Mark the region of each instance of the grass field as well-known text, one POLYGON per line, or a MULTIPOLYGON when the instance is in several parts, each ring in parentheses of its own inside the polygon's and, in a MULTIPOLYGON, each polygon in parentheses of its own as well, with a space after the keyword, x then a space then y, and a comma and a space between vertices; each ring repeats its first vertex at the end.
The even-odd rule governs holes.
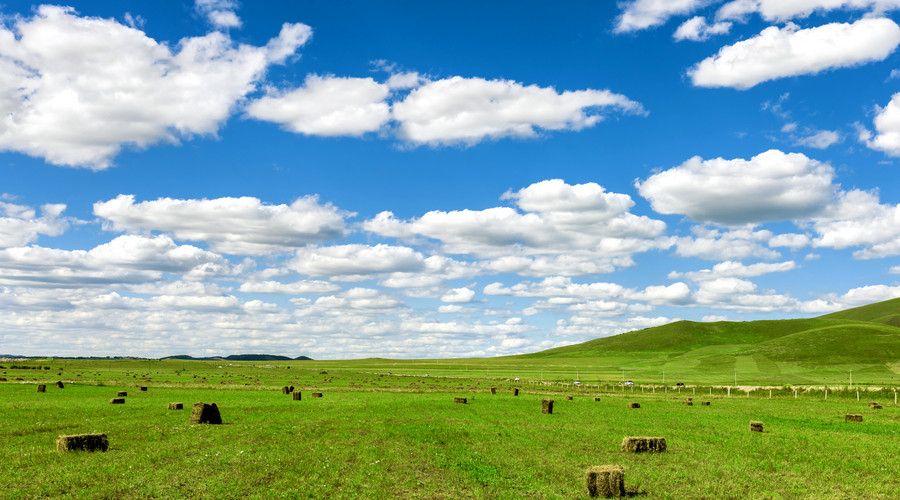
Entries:
POLYGON ((795 400, 791 389, 747 393, 707 387, 624 387, 597 382, 599 387, 572 387, 569 372, 590 369, 577 361, 467 361, 251 362, 38 360, 14 364, 46 367, 51 370, 13 369, 4 361, 0 398, 0 497, 145 498, 149 497, 278 498, 586 498, 583 471, 590 465, 618 464, 626 467, 626 487, 631 495, 647 498, 896 498, 900 485, 898 474, 900 414, 891 389, 856 396, 855 390, 800 392, 795 400), (54 446, 58 435, 99 432, 108 434, 111 448, 107 453, 58 453, 54 446), (624 436, 663 436, 670 450, 661 454, 626 454, 619 450, 624 436), (225 425, 189 425, 190 406, 197 401, 218 403, 225 425), (304 394, 300 402, 280 392, 282 386, 291 384, 304 394), (554 414, 541 414, 541 398, 555 399, 554 414), (125 405, 108 404, 118 391, 128 391, 125 405), (750 420, 764 421, 765 433, 750 433, 750 420), (863 414, 863 423, 843 422, 846 413, 863 414), (184 402, 186 410, 167 411, 168 402, 184 402), (689 396, 711 406, 681 404, 689 396), (881 402, 883 410, 868 409, 869 400, 881 402), (36 383, 47 383, 47 393, 37 393, 36 383), (453 397, 467 397, 468 404, 454 404, 453 397), (626 409, 630 401, 640 402, 641 409, 626 409), (323 392, 323 398, 309 398, 311 391, 323 392), (513 386, 522 389, 518 397, 511 396, 513 386), (63 390, 52 384, 62 379, 63 390))

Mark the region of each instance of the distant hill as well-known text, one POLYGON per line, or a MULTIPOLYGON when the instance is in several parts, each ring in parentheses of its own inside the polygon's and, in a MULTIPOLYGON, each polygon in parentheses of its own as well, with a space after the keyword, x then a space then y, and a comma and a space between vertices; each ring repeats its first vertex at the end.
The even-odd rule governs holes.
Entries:
POLYGON ((743 322, 701 322, 683 321, 520 356, 524 358, 545 359, 592 358, 625 366, 665 367, 672 371, 696 373, 702 372, 726 374, 732 371, 764 374, 812 373, 826 371, 855 373, 900 380, 900 298, 807 319, 771 320, 743 322))
POLYGON ((295 358, 291 358, 286 356, 262 354, 240 354, 236 355, 231 355, 223 357, 195 357, 187 355, 177 355, 160 358, 163 359, 193 360, 211 361, 215 360, 226 361, 280 361, 303 360, 311 360, 313 359, 306 356, 300 356, 295 358))
POLYGON ((875 362, 900 362, 900 298, 891 300, 808 319, 770 320, 743 322, 702 322, 680 321, 660 326, 597 339, 582 343, 548 350, 523 356, 530 357, 576 357, 606 355, 617 353, 653 353, 673 355, 683 355, 717 346, 726 346, 733 355, 761 354, 779 360, 814 360, 842 362, 848 359, 875 362))

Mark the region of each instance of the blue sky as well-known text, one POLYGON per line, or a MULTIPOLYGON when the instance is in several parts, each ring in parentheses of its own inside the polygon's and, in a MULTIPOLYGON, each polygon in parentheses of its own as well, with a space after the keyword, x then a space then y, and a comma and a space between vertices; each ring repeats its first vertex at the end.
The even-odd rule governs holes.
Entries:
POLYGON ((0 6, 0 226, 0 353, 35 355, 199 355, 261 352, 318 358, 492 356, 530 352, 680 320, 708 321, 808 317, 900 296, 900 194, 896 172, 900 146, 900 0, 645 0, 614 2, 355 2, 198 0, 194 2, 79 2, 71 8, 9 1, 0 6))

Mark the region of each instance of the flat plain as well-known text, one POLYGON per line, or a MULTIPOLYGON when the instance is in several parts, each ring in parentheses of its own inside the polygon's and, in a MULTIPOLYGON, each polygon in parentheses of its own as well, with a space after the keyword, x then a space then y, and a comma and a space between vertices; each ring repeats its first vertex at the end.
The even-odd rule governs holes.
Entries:
POLYGON ((310 361, 240 362, 164 360, 36 360, 1 363, 0 404, 0 490, 6 498, 164 498, 194 496, 216 498, 586 498, 584 470, 593 465, 624 465, 628 495, 647 498, 895 498, 900 488, 900 410, 894 402, 894 388, 882 383, 879 391, 856 393, 857 388, 805 390, 782 385, 748 392, 678 376, 689 384, 684 387, 639 381, 634 387, 613 382, 614 368, 599 368, 586 361, 500 360, 314 362, 310 361), (56 452, 55 441, 60 434, 107 433, 111 449, 106 452, 56 452), (629 454, 619 449, 625 436, 658 436, 667 438, 668 451, 656 454, 629 454), (193 402, 217 403, 224 425, 189 424, 193 402), (541 414, 541 399, 555 399, 553 414, 541 414), (281 392, 289 384, 302 393, 300 402, 281 392), (108 403, 120 391, 128 392, 124 406, 108 403), (749 432, 749 421, 764 422, 764 433, 749 432), (863 414, 863 422, 844 422, 845 414, 863 414), (183 402, 185 410, 167 410, 169 402, 183 402), (878 401, 884 409, 870 409, 868 402, 878 401), (37 383, 48 385, 46 393, 37 393, 37 383), (640 409, 627 409, 628 402, 640 402, 640 409), (466 397, 467 404, 454 403, 454 397, 466 397), (573 386, 574 375, 584 383, 573 386), (695 405, 682 404, 690 396, 695 405))

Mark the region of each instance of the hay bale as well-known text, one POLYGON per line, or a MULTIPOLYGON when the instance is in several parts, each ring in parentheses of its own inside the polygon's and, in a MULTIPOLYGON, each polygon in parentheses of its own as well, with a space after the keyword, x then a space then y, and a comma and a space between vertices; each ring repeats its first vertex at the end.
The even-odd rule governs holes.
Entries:
POLYGON ((171 402, 169 403, 168 404, 168 410, 182 410, 183 408, 183 403, 179 402, 171 402))
POLYGON ((871 409, 879 410, 883 409, 882 405, 877 405, 877 404, 873 406, 872 405, 871 409))
POLYGON ((125 399, 123 398, 114 398, 110 400, 110 404, 125 404, 125 399))
POLYGON ((287 392, 292 393, 293 393, 295 389, 294 386, 290 385, 291 386, 288 386, 289 391, 287 392))
POLYGON ((550 399, 542 399, 542 413, 545 414, 552 414, 553 410, 554 400, 550 399))
POLYGON ((215 403, 209 404, 201 402, 196 402, 193 406, 192 414, 190 418, 190 424, 222 424, 222 421, 218 407, 215 403))
POLYGON ((121 391, 117 392, 117 397, 127 397, 127 392, 125 391, 121 391))
POLYGON ((573 400, 573 396, 571 395, 567 395, 566 398, 568 400, 573 400))
POLYGON ((496 387, 491 387, 490 389, 490 393, 493 395, 495 395, 497 390, 496 387))
POLYGON ((64 385, 62 381, 57 381, 55 385, 56 385, 56 387, 61 389, 64 388, 64 385))
POLYGON ((74 451, 100 451, 104 452, 108 450, 109 446, 107 434, 96 434, 62 435, 57 438, 57 452, 74 451))
POLYGON ((145 386, 141 386, 139 389, 141 390, 139 391, 146 391, 149 389, 145 386))
POLYGON ((864 417, 860 414, 846 414, 845 417, 845 421, 848 422, 862 422, 864 417))
POLYGON ((463 404, 467 404, 467 398, 459 397, 454 397, 454 403, 463 404))
POLYGON ((758 421, 751 421, 750 424, 750 431, 755 432, 763 432, 763 423, 758 421))
POLYGON ((293 394, 292 398, 296 401, 300 401, 301 399, 301 391, 296 391, 291 394, 293 394))
POLYGON ((635 402, 630 402, 632 403, 628 403, 627 407, 630 408, 634 409, 638 409, 641 407, 639 403, 635 402))
POLYGON ((683 401, 682 404, 688 406, 693 406, 693 401, 691 400, 685 400, 687 401, 683 401))
POLYGON ((317 392, 313 392, 312 394, 311 392, 311 397, 316 398, 321 398, 323 397, 323 393, 317 392))
POLYGON ((597 402, 601 401, 601 397, 594 397, 594 401, 597 402))
POLYGON ((624 483, 624 467, 615 465, 607 465, 603 466, 593 466, 586 469, 585 474, 587 490, 590 497, 602 497, 606 498, 617 497, 623 497, 626 495, 624 483))
POLYGON ((42 384, 39 384, 37 387, 37 392, 41 393, 46 392, 46 385, 42 384))
POLYGON ((282 394, 284 394, 286 395, 291 393, 289 386, 285 386, 283 387, 282 388, 282 394))
POLYGON ((704 401, 700 403, 702 406, 710 406, 710 402, 708 401, 704 401))
POLYGON ((876 402, 870 402, 869 404, 868 402, 868 407, 871 409, 882 409, 883 407, 876 402))
POLYGON ((666 438, 661 437, 624 437, 621 447, 623 452, 637 453, 646 452, 665 452, 667 448, 666 438))
POLYGON ((514 396, 518 396, 519 392, 519 390, 520 389, 516 388, 512 390, 513 397, 514 396))

